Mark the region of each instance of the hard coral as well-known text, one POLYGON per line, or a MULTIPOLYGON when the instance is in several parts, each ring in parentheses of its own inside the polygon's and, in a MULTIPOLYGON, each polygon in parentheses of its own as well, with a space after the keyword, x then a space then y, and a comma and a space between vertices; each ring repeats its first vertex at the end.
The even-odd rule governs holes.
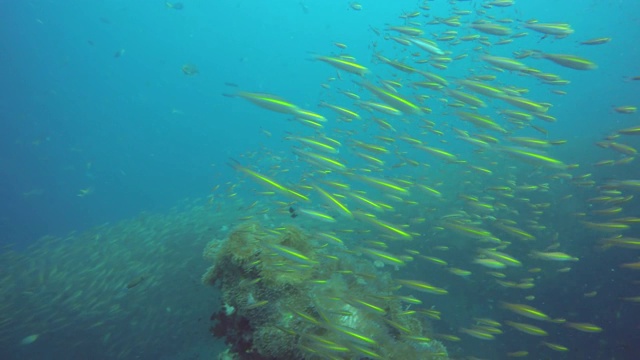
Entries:
POLYGON ((241 225, 231 232, 222 249, 219 256, 229 257, 237 264, 241 264, 250 260, 254 259, 256 255, 260 253, 261 249, 261 244, 260 237, 265 235, 259 225, 251 223, 241 225))
POLYGON ((430 331, 428 322, 422 317, 408 315, 400 299, 394 296, 395 286, 390 274, 374 267, 370 261, 356 256, 348 252, 319 243, 297 227, 282 227, 275 230, 266 230, 254 223, 240 225, 220 244, 210 246, 216 253, 214 266, 208 270, 203 279, 220 287, 225 308, 218 311, 211 319, 217 323, 210 329, 213 335, 224 338, 237 359, 314 359, 333 358, 355 359, 376 358, 421 359, 447 359, 446 350, 441 344, 425 340, 430 331))

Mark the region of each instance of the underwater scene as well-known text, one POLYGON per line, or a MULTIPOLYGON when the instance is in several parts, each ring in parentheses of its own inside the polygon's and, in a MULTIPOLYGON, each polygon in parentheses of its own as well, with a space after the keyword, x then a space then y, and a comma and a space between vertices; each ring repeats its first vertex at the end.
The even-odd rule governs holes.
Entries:
POLYGON ((0 161, 0 359, 321 360, 640 359, 640 45, 640 1, 630 0, 435 0, 107 1, 23 0, 2 2, 0 161))

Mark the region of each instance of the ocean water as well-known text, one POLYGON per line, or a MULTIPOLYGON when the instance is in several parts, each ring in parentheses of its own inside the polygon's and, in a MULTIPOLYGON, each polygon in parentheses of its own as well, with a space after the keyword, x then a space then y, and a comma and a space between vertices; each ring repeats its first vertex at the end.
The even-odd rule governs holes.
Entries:
MULTIPOLYGON (((309 335, 345 338, 341 325, 324 316, 322 291, 334 288, 345 307, 364 301, 387 306, 386 314, 368 314, 369 327, 353 328, 376 341, 364 347, 383 359, 408 358, 388 349, 399 344, 419 347, 387 322, 398 308, 393 296, 414 295, 422 305, 402 305, 404 310, 424 310, 404 317, 420 323, 423 331, 410 334, 440 340, 448 352, 428 351, 414 358, 453 359, 637 359, 639 354, 640 173, 637 160, 640 95, 639 2, 629 0, 501 1, 185 1, 178 3, 158 1, 3 1, 1 52, 0 191, 0 359, 214 359, 237 337, 239 329, 227 329, 228 337, 212 337, 213 317, 225 302, 255 326, 243 336, 251 338, 266 326, 287 327, 283 319, 294 316, 282 293, 268 292, 256 318, 255 301, 232 303, 231 284, 203 285, 201 275, 223 257, 202 258, 203 251, 226 243, 239 225, 258 224, 268 239, 255 245, 265 273, 304 271, 321 266, 324 271, 295 284, 309 293, 307 310, 320 324, 292 329, 289 358, 375 359, 347 340, 346 351, 325 352, 309 335), (273 243, 288 225, 306 232, 314 257, 306 264, 300 248, 276 248, 273 243), (398 283, 397 279, 423 281, 447 292, 440 295, 398 283), (378 290, 334 287, 352 276, 378 290), (324 116, 326 122, 300 122, 302 108, 324 116), (398 117, 373 110, 359 101, 371 101, 401 113, 398 117), (431 54, 409 40, 428 39, 441 55, 431 54), (491 124, 463 120, 460 111, 489 117, 491 124), (545 34, 530 28, 549 23, 565 35, 545 34), (517 329, 517 323, 538 326, 548 334, 533 334, 517 329), (490 22, 509 34, 495 35, 477 29, 490 22), (497 89, 500 95, 488 96, 468 81, 497 89), (319 233, 338 235, 344 244, 330 244, 319 233), (357 112, 359 120, 340 113, 326 104, 357 112), (504 57, 525 64, 516 70, 507 68, 504 57), (480 319, 499 321, 501 334, 480 319), (369 69, 363 76, 354 74, 356 65, 369 69), (462 102, 452 90, 473 97, 462 102), (522 315, 531 307, 544 315, 522 315), (424 312, 440 311, 439 320, 424 312), (601 37, 601 44, 582 44, 601 37), (354 268, 366 273, 349 276, 354 268)), ((270 358, 253 351, 240 358, 270 358)), ((267 292, 268 280, 251 285, 267 292)))

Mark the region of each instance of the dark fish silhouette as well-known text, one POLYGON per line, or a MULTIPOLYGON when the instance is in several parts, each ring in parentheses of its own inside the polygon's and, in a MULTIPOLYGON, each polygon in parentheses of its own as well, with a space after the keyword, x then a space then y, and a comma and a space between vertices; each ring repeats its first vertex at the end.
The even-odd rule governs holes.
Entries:
POLYGON ((143 282, 146 278, 144 275, 141 275, 131 280, 126 286, 127 289, 130 289, 137 286, 143 282))

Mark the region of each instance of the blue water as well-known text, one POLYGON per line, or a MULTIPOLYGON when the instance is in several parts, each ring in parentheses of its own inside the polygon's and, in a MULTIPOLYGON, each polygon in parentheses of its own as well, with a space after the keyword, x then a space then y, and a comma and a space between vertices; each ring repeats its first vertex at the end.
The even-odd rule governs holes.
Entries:
MULTIPOLYGON (((412 58, 398 45, 375 34, 370 28, 384 30, 387 24, 402 25, 399 14, 417 10, 416 1, 362 1, 363 11, 355 11, 347 1, 295 0, 259 1, 184 1, 182 10, 155 1, 0 1, 3 15, 0 24, 0 75, 2 90, 0 103, 0 245, 13 244, 20 250, 48 233, 58 236, 132 218, 143 212, 165 212, 186 198, 206 198, 215 184, 236 183, 243 177, 226 164, 235 158, 245 165, 255 163, 269 168, 265 155, 291 156, 291 143, 282 139, 287 133, 310 132, 279 113, 266 111, 243 100, 222 95, 243 91, 277 94, 294 103, 329 116, 330 112, 316 107, 321 100, 349 107, 350 101, 334 89, 364 92, 348 80, 338 82, 328 91, 319 86, 337 73, 333 68, 313 60, 314 55, 340 54, 334 42, 349 44, 347 52, 382 78, 404 77, 388 66, 373 63, 373 53, 408 62, 412 58), (195 64, 200 72, 189 77, 181 69, 184 64, 195 64)), ((597 187, 611 179, 640 179, 637 163, 620 167, 591 167, 596 161, 620 158, 616 153, 600 149, 594 144, 619 129, 639 125, 639 114, 624 115, 613 112, 615 105, 640 105, 640 82, 628 79, 640 75, 638 40, 640 36, 640 2, 629 0, 517 1, 515 6, 488 10, 494 17, 569 23, 576 32, 564 40, 533 33, 510 44, 489 48, 492 55, 510 57, 513 51, 527 49, 581 55, 598 64, 598 70, 583 72, 565 68, 544 60, 525 59, 529 65, 572 81, 565 96, 550 95, 548 86, 538 86, 527 77, 510 76, 510 84, 529 88, 528 98, 552 102, 556 124, 541 123, 550 130, 549 139, 566 139, 569 143, 551 151, 568 164, 581 163, 579 174, 592 173, 597 187), (580 41, 603 36, 614 38, 610 43, 596 46, 579 45, 580 41)), ((598 323, 606 331, 563 343, 573 352, 550 354, 564 358, 631 359, 640 354, 636 303, 622 302, 619 297, 640 295, 633 272, 620 270, 619 263, 637 261, 638 250, 617 250, 604 256, 596 244, 601 235, 576 229, 563 252, 580 254, 582 267, 538 287, 536 296, 547 299, 545 309, 598 323), (600 295, 587 303, 574 304, 563 302, 563 295, 584 293, 597 289, 600 295)), ((429 1, 431 17, 418 17, 417 21, 450 16, 452 7, 482 11, 481 1, 429 1)), ((503 354, 516 348, 517 343, 465 340, 462 347, 477 349, 477 354, 503 354)), ((554 206, 547 213, 548 226, 562 228, 561 216, 585 210, 578 202, 554 206)), ((463 64, 439 73, 455 79, 485 65, 471 53, 463 64)), ((471 286, 458 294, 470 307, 499 301, 471 286)), ((564 184, 554 190, 559 197, 571 193, 582 201, 594 195, 589 190, 564 184)), ((435 109, 428 119, 452 121, 434 97, 426 103, 435 109)), ((469 34, 469 29, 425 25, 426 37, 450 29, 469 34)), ((457 154, 471 153, 473 148, 453 140, 445 148, 457 154)), ((626 216, 639 216, 637 199, 625 205, 626 216)), ((359 135, 360 124, 328 125, 331 130, 343 126, 359 135)), ((285 183, 297 183, 302 172, 295 169, 285 183)), ((452 313, 459 310, 444 301, 437 304, 452 313)), ((639 140, 627 137, 623 142, 638 148, 639 140)), ((420 170, 408 169, 406 175, 422 177, 420 170)), ((414 126, 398 125, 398 130, 417 131, 414 126)), ((520 136, 539 136, 534 130, 525 130, 520 136)), ((455 332, 460 323, 454 322, 445 332, 455 332)), ((455 171, 434 163, 433 169, 455 171)), ((637 228, 625 235, 638 237, 637 228)), ((370 135, 385 133, 372 128, 370 135)))
MULTIPOLYGON (((3 93, 2 152, 3 156, 2 227, 13 241, 28 241, 47 233, 59 233, 129 216, 143 210, 168 207, 181 198, 203 195, 214 177, 230 178, 229 169, 222 165, 227 157, 252 148, 247 145, 262 141, 259 130, 265 127, 274 133, 290 127, 278 116, 219 95, 229 91, 224 82, 239 84, 243 89, 281 94, 300 104, 316 104, 320 84, 332 71, 308 60, 311 53, 334 53, 333 41, 349 44, 349 53, 360 59, 369 59, 371 42, 377 41, 368 26, 382 27, 385 23, 398 22, 394 15, 415 6, 412 1, 401 3, 371 2, 362 13, 351 10, 346 2, 335 3, 283 1, 265 3, 224 2, 213 5, 202 2, 186 3, 183 10, 168 9, 161 1, 142 4, 115 1, 94 3, 45 2, 7 2, 3 33, 3 93), (201 73, 189 78, 179 70, 184 63, 196 63, 201 73), (35 188, 44 190, 37 201, 25 200, 22 194, 35 188), (94 187, 90 201, 75 196, 79 189, 94 187), (120 49, 126 50, 121 57, 113 58, 120 49)), ((576 3, 539 5, 521 1, 515 9, 504 9, 505 16, 569 22, 576 31, 576 40, 610 34, 616 40, 603 47, 578 47, 571 38, 561 41, 528 37, 526 46, 544 43, 545 51, 577 51, 600 64, 601 69, 586 76, 571 75, 572 84, 570 100, 556 104, 553 115, 564 120, 552 129, 558 137, 575 136, 579 130, 582 139, 596 138, 627 119, 612 115, 610 106, 637 101, 633 85, 620 80, 635 73, 634 45, 640 30, 633 1, 593 1, 576 3)), ((434 14, 451 6, 444 2, 431 2, 434 14)), ((480 8, 474 1, 459 4, 460 8, 480 8)), ((512 48, 507 47, 497 55, 507 55, 512 48)), ((539 66, 558 71, 551 63, 539 66)))

